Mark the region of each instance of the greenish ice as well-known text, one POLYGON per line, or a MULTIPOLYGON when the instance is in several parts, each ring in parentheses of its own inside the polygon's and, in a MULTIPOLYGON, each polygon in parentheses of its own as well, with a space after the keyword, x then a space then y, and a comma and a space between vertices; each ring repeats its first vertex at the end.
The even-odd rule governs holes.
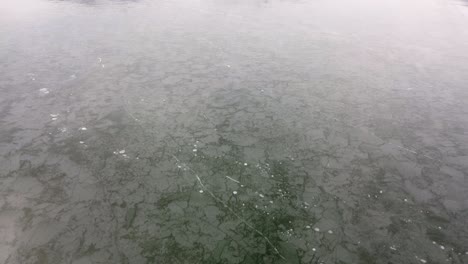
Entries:
POLYGON ((364 264, 468 264, 468 1, 449 0, 16 0, 3 0, 0 4, 0 264, 364 264))

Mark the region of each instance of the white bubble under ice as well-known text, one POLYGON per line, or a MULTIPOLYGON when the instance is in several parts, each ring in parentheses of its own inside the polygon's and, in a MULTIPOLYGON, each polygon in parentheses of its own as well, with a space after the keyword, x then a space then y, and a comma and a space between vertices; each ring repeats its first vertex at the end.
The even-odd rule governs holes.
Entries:
POLYGON ((44 94, 48 94, 49 92, 48 88, 42 88, 38 90, 40 91, 40 92, 44 94))

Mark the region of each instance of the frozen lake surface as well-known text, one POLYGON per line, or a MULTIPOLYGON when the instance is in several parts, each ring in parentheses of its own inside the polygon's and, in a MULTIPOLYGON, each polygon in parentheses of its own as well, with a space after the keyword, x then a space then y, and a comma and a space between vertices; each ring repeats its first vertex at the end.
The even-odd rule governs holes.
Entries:
POLYGON ((339 264, 468 263, 468 2, 441 0, 203 0, 83 1, 3 0, 0 6, 0 264, 182 263, 270 263, 339 264))

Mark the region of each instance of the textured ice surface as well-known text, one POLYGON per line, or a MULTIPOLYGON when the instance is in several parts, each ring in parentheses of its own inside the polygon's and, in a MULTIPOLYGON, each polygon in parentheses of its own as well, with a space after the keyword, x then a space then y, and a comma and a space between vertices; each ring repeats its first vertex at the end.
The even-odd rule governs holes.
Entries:
POLYGON ((468 263, 467 247, 468 103, 468 8, 453 1, 420 0, 404 1, 381 0, 273 1, 148 1, 83 1, 5 0, 0 13, 0 263, 229 263, 468 263))

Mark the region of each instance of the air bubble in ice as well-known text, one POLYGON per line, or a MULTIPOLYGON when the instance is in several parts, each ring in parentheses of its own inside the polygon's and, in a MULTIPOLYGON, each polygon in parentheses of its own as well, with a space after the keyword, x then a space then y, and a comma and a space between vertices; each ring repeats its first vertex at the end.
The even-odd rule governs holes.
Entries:
POLYGON ((48 88, 42 88, 38 90, 40 91, 40 92, 44 94, 48 94, 49 92, 48 88))

